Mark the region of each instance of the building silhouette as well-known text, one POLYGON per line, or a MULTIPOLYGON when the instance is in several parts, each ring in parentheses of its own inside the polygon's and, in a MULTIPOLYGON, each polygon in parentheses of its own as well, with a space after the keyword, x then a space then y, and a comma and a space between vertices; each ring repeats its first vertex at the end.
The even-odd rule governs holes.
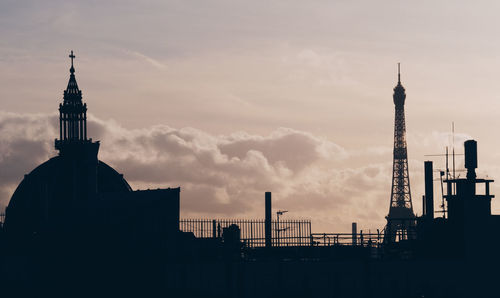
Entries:
POLYGON ((249 297, 382 297, 386 298, 409 297, 498 297, 497 283, 500 260, 497 249, 500 245, 500 216, 491 214, 491 179, 477 178, 477 143, 473 139, 464 143, 466 177, 443 180, 443 198, 447 204, 445 217, 434 217, 433 165, 431 161, 425 161, 425 179, 424 214, 420 217, 414 216, 411 203, 405 138, 404 111, 405 91, 399 78, 394 95, 396 108, 393 188, 387 226, 382 231, 372 232, 358 230, 355 222, 352 233, 312 233, 309 220, 279 219, 273 216, 271 193, 265 192, 265 219, 179 219, 180 188, 133 191, 122 175, 98 159, 99 143, 87 137, 87 108, 76 80, 73 62, 75 55, 71 53, 70 77, 60 108, 60 132, 55 144, 59 154, 45 162, 26 175, 13 194, 6 211, 5 221, 0 227, 0 293, 6 297, 210 297, 216 298, 249 297))
POLYGON ((388 237, 387 240, 394 241, 397 234, 405 238, 413 236, 412 229, 414 226, 414 220, 415 216, 413 212, 408 164, 405 117, 404 106, 406 97, 405 88, 401 85, 400 66, 398 62, 398 81, 397 85, 394 89, 393 99, 395 106, 394 140, 393 157, 393 165, 392 180, 391 195, 389 213, 387 217, 387 225, 386 232, 388 237))
MULTIPOLYGON (((62 102, 59 106, 59 139, 55 140, 55 146, 59 154, 40 165, 24 177, 14 193, 6 209, 3 230, 11 253, 33 256, 41 254, 51 262, 46 263, 42 260, 29 268, 28 272, 42 270, 41 267, 52 268, 49 272, 67 284, 68 288, 77 287, 83 281, 100 281, 102 286, 128 280, 121 272, 131 272, 124 269, 119 259, 133 252, 135 256, 142 256, 142 265, 130 257, 125 266, 132 268, 140 268, 155 261, 146 259, 147 254, 154 255, 150 250, 161 250, 163 254, 168 254, 168 244, 166 239, 175 237, 179 230, 179 204, 180 188, 173 188, 133 191, 123 176, 111 167, 98 159, 99 143, 87 137, 87 106, 82 100, 82 93, 77 84, 73 62, 75 57, 71 51, 70 77, 62 102), (100 279, 107 274, 113 275, 117 278, 100 279), (72 274, 66 276, 65 271, 72 274)), ((41 275, 35 283, 41 286, 51 283, 41 275)))

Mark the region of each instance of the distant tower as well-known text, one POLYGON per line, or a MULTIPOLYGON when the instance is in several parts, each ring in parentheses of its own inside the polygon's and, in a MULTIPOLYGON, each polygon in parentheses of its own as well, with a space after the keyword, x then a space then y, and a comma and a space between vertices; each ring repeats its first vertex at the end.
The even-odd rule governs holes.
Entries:
POLYGON ((393 151, 393 170, 390 207, 387 219, 386 236, 390 236, 389 240, 394 241, 397 234, 402 236, 403 240, 412 236, 409 231, 414 224, 414 216, 411 197, 408 165, 406 135, 404 105, 406 96, 404 87, 402 86, 400 78, 400 65, 398 62, 398 83, 394 90, 393 98, 395 106, 394 148, 393 151))

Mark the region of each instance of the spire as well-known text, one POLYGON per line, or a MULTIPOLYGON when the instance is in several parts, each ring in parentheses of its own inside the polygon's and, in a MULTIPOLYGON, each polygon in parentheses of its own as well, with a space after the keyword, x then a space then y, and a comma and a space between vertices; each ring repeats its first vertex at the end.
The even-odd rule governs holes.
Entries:
POLYGON ((400 64, 399 62, 398 65, 398 82, 395 88, 394 87, 394 92, 393 96, 394 102, 396 105, 400 106, 404 105, 405 99, 406 98, 405 89, 402 85, 401 83, 400 64))
POLYGON ((74 62, 74 58, 76 58, 72 50, 69 56, 71 59, 70 77, 67 88, 64 94, 65 95, 65 101, 67 100, 66 99, 76 101, 80 100, 81 102, 81 92, 78 87, 74 73, 75 73, 74 62))
POLYGON ((401 83, 400 76, 400 63, 398 63, 398 85, 402 84, 401 83))

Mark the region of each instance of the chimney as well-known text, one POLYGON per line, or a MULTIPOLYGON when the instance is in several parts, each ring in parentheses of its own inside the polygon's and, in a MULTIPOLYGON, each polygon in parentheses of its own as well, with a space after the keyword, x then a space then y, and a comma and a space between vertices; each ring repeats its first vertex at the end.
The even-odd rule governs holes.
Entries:
POLYGON ((431 219, 431 221, 434 217, 434 211, 433 188, 433 165, 432 161, 425 161, 424 164, 425 186, 425 215, 427 219, 431 219))
POLYGON ((469 140, 464 142, 465 156, 465 167, 467 170, 467 179, 475 179, 476 177, 475 169, 477 168, 477 142, 474 140, 469 140))
POLYGON ((265 192, 265 247, 271 247, 272 245, 272 226, 271 228, 272 222, 272 209, 271 192, 265 192))

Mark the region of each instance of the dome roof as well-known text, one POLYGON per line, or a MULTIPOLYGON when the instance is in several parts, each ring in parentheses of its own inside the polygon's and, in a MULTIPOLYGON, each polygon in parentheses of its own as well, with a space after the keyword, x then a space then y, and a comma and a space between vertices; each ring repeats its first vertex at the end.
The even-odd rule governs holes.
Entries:
MULTIPOLYGON (((69 206, 75 191, 73 188, 75 175, 71 175, 70 165, 62 156, 56 156, 43 163, 25 176, 13 194, 8 206, 5 221, 5 228, 8 230, 21 230, 31 233, 35 233, 41 229, 48 221, 49 217, 57 216, 67 212, 69 206)), ((97 166, 96 185, 97 193, 118 192, 130 192, 132 189, 122 175, 102 161, 98 161, 97 166)), ((88 184, 90 189, 92 184, 88 184)))
POLYGON ((97 159, 100 142, 94 142, 87 137, 87 106, 82 101, 82 95, 75 78, 73 64, 74 54, 72 50, 69 56, 71 60, 70 77, 67 88, 64 92, 63 103, 59 105, 60 135, 55 141, 55 146, 60 155, 50 159, 36 168, 23 179, 15 191, 6 210, 5 229, 10 235, 25 236, 30 236, 47 231, 71 230, 78 225, 85 225, 99 208, 99 203, 102 198, 101 194, 110 193, 118 194, 133 191, 122 175, 106 164, 97 159))

